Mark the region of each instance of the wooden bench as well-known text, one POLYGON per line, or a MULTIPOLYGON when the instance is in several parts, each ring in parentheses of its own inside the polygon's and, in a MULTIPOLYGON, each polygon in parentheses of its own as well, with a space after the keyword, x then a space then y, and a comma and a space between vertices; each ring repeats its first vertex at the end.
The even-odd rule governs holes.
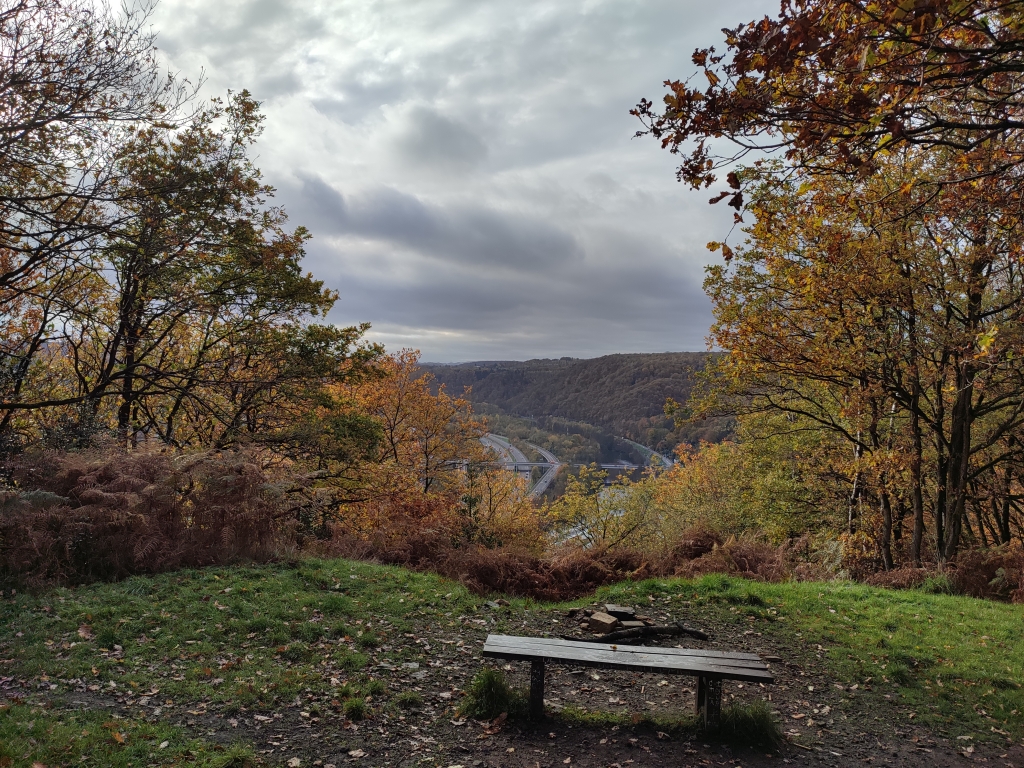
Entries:
POLYGON ((658 648, 571 641, 554 638, 535 638, 499 635, 488 635, 483 651, 484 657, 532 662, 529 709, 531 719, 544 718, 544 677, 546 664, 591 667, 631 671, 694 676, 698 678, 696 709, 704 727, 712 731, 720 726, 722 681, 727 679, 758 683, 774 683, 774 677, 760 657, 754 654, 674 648, 658 648))

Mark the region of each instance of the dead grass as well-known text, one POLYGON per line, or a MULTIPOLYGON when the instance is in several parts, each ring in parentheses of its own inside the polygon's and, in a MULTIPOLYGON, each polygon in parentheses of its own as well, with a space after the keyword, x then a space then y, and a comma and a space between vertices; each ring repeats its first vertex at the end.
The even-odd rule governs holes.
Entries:
POLYGON ((51 452, 21 457, 9 468, 15 484, 0 495, 0 582, 32 585, 50 583, 72 584, 98 580, 118 580, 132 575, 249 560, 268 560, 281 540, 283 511, 269 486, 269 479, 251 455, 243 451, 178 454, 156 450, 140 450, 128 453, 107 450, 81 453, 51 452))
MULTIPOLYGON (((0 495, 0 584, 25 586, 117 580, 134 575, 244 561, 266 561, 287 552, 346 557, 434 572, 458 581, 477 594, 500 593, 549 601, 570 600, 615 582, 667 576, 695 578, 708 574, 724 574, 766 582, 821 580, 835 577, 805 538, 779 547, 754 538, 725 538, 705 526, 684 531, 671 549, 656 554, 625 548, 600 549, 568 545, 549 548, 517 545, 487 546, 464 538, 456 501, 421 494, 409 502, 383 499, 358 531, 344 518, 330 527, 331 537, 322 541, 299 535, 294 517, 288 510, 258 455, 247 450, 180 453, 148 448, 129 453, 108 449, 82 452, 47 452, 21 456, 5 467, 12 482, 0 495)), ((932 591, 937 583, 950 593, 1024 603, 1024 549, 1019 544, 993 548, 966 550, 946 568, 902 568, 886 572, 858 571, 859 579, 875 586, 932 591)), ((512 540, 530 542, 541 537, 517 535, 512 540)))

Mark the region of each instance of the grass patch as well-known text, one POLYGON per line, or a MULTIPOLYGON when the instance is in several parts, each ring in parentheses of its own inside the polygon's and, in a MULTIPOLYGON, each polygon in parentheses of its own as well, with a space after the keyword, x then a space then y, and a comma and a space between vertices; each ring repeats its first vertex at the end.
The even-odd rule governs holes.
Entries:
POLYGON ((343 707, 343 711, 346 717, 353 721, 360 721, 366 718, 369 712, 368 706, 363 698, 350 698, 345 700, 343 707))
POLYGON ((394 703, 399 707, 405 709, 411 709, 420 707, 424 702, 422 695, 415 691, 403 691, 394 698, 394 703))
POLYGON ((504 713, 511 717, 516 717, 525 713, 527 708, 527 698, 523 693, 509 686, 502 671, 490 668, 484 668, 473 679, 468 688, 460 710, 461 715, 478 719, 492 719, 504 713))
POLYGON ((685 605, 697 615, 714 615, 756 631, 786 639, 788 644, 818 652, 805 662, 825 665, 835 683, 858 689, 844 694, 850 698, 881 698, 888 693, 904 721, 925 724, 953 736, 974 734, 977 739, 999 728, 1018 738, 1024 736, 1024 690, 1013 681, 1024 680, 1024 643, 1020 643, 1021 606, 944 594, 941 585, 931 584, 919 590, 887 590, 849 582, 795 582, 770 584, 711 574, 698 580, 654 579, 637 583, 621 583, 599 590, 596 596, 573 604, 608 602, 671 607, 685 605))
POLYGON ((14 659, 4 672, 28 678, 77 679, 104 686, 115 683, 119 689, 159 688, 163 697, 186 701, 208 699, 211 705, 234 705, 242 698, 245 706, 265 710, 301 694, 329 695, 331 676, 345 679, 370 664, 369 653, 391 653, 386 639, 412 630, 428 612, 433 622, 450 621, 443 614, 473 613, 479 600, 459 586, 433 575, 344 560, 308 560, 298 568, 276 565, 185 570, 111 584, 95 584, 71 589, 59 588, 36 594, 3 595, 0 599, 0 658, 14 659))
MULTIPOLYGON (((386 660, 395 666, 422 657, 401 638, 427 623, 455 635, 466 632, 466 617, 477 615, 481 599, 435 575, 344 560, 310 560, 298 566, 218 567, 38 593, 0 596, 0 658, 7 660, 3 674, 58 686, 57 698, 79 683, 136 691, 159 688, 161 697, 183 702, 207 701, 211 709, 261 711, 280 708, 297 697, 342 701, 341 708, 366 708, 366 696, 383 706, 416 707, 424 702, 416 691, 391 694, 361 671, 386 660)), ((903 722, 935 727, 951 736, 972 734, 978 739, 996 729, 1024 738, 1024 643, 1019 642, 1021 607, 940 593, 941 589, 893 591, 844 582, 767 584, 714 575, 695 580, 662 579, 616 584, 572 605, 612 602, 649 607, 761 632, 768 645, 774 636, 798 657, 785 660, 827 669, 830 680, 849 689, 840 695, 847 701, 881 702, 903 722)), ((19 766, 25 753, 43 764, 75 763, 68 756, 110 748, 104 764, 118 766, 123 745, 91 743, 106 736, 81 737, 85 714, 42 712, 31 730, 9 724, 32 722, 18 706, 0 710, 0 745, 18 754, 9 758, 19 766)), ((501 673, 489 669, 476 676, 463 703, 463 713, 478 718, 525 712, 526 696, 510 688, 501 673)), ((516 599, 487 631, 517 632, 519 612, 547 607, 516 599)), ((197 745, 193 765, 225 756, 216 747, 197 745)), ((580 711, 578 718, 619 724, 622 716, 580 711)), ((160 735, 172 745, 161 751, 143 739, 162 761, 182 738, 160 735)), ((130 760, 138 767, 154 761, 136 756, 130 760)), ((574 711, 567 707, 559 717, 571 720, 574 711)), ((676 717, 677 727, 696 727, 676 717)))
POLYGON ((759 700, 746 704, 737 704, 724 707, 721 714, 721 727, 715 737, 724 741, 735 744, 743 744, 776 750, 782 746, 784 738, 779 722, 766 701, 759 700))
POLYGON ((76 765, 88 760, 88 764, 122 768, 152 764, 157 755, 161 764, 176 764, 210 768, 249 768, 256 764, 255 754, 249 746, 237 745, 228 748, 188 737, 180 729, 160 723, 153 724, 140 719, 113 717, 106 713, 83 710, 58 714, 41 707, 24 704, 0 705, 0 766, 61 765, 76 765))

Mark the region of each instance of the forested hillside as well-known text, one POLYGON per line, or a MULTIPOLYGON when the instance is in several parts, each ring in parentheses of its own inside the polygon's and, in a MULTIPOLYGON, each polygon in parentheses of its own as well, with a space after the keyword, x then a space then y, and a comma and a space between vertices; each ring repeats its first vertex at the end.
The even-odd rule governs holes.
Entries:
POLYGON ((524 361, 480 361, 453 365, 425 364, 421 365, 454 395, 471 386, 469 398, 474 404, 492 406, 507 414, 538 419, 548 431, 574 430, 564 422, 581 422, 598 427, 610 435, 628 438, 662 451, 670 452, 680 442, 718 441, 728 433, 728 424, 720 420, 676 428, 663 411, 668 398, 684 403, 689 396, 696 373, 702 369, 710 356, 706 353, 682 353, 618 354, 589 359, 560 358, 524 361))

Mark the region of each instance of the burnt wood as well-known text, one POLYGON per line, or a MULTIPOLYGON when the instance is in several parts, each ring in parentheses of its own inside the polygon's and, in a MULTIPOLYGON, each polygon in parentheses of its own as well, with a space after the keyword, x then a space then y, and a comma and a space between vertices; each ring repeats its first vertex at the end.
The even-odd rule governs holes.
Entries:
POLYGON ((531 662, 530 716, 538 720, 543 717, 544 668, 548 664, 590 667, 652 673, 698 676, 697 710, 705 727, 710 730, 717 728, 720 721, 722 680, 727 679, 759 683, 774 683, 774 677, 763 660, 756 654, 674 648, 652 648, 589 642, 578 642, 557 638, 533 638, 489 634, 483 650, 484 657, 531 662))

